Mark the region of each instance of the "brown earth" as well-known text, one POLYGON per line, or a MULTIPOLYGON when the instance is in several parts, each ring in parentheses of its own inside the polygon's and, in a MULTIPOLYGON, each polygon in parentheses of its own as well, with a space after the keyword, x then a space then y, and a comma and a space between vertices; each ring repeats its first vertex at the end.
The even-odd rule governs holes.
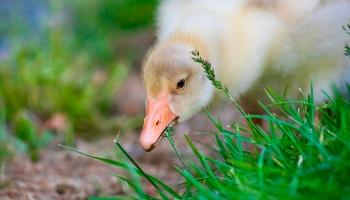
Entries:
MULTIPOLYGON (((121 195, 131 193, 127 187, 109 173, 114 173, 122 175, 126 174, 121 170, 87 157, 78 154, 58 146, 58 142, 53 142, 50 147, 42 151, 38 162, 32 162, 26 155, 19 155, 15 157, 3 167, 0 179, 0 199, 37 199, 41 200, 56 199, 86 199, 90 196, 110 196, 121 195)), ((156 149, 150 153, 143 152, 138 143, 138 134, 134 132, 131 133, 121 133, 120 137, 121 143, 130 154, 147 173, 158 177, 171 185, 174 185, 182 181, 173 167, 181 165, 168 141, 165 138, 156 149)), ((214 129, 206 115, 202 113, 197 115, 189 121, 176 127, 176 133, 174 137, 176 144, 185 158, 185 162, 190 162, 195 160, 183 136, 185 134, 190 134, 197 146, 203 149, 209 149, 214 142, 214 138, 207 132, 214 129)), ((118 160, 115 156, 115 152, 120 152, 113 143, 114 135, 107 138, 102 138, 96 141, 88 141, 78 140, 75 148, 80 151, 99 156, 112 158, 118 160)), ((117 110, 122 111, 130 115, 137 113, 142 113, 144 93, 140 92, 139 95, 128 95, 129 101, 118 101, 117 110), (133 108, 130 111, 121 109, 133 108)), ((220 116, 221 121, 226 125, 235 117, 234 110, 230 105, 220 105, 213 109, 213 116, 220 116)), ((132 87, 138 90, 142 89, 142 81, 136 76, 130 76, 126 83, 132 82, 132 87)), ((155 189, 145 182, 145 189, 150 193, 154 193, 155 189)))

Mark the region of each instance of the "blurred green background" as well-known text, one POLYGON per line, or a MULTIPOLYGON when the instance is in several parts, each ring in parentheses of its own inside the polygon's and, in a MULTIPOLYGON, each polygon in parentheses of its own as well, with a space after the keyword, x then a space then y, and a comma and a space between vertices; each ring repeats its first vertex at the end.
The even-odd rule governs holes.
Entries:
POLYGON ((0 8, 0 162, 19 150, 27 152, 33 160, 38 160, 38 151, 59 135, 63 143, 74 144, 74 140, 77 136, 88 138, 113 132, 122 125, 128 124, 127 128, 137 128, 142 120, 139 115, 130 118, 131 122, 126 122, 119 110, 113 108, 120 87, 130 74, 138 74, 140 61, 145 51, 153 40, 154 20, 155 8, 159 0, 64 0, 60 1, 52 0, 2 0, 0 8))

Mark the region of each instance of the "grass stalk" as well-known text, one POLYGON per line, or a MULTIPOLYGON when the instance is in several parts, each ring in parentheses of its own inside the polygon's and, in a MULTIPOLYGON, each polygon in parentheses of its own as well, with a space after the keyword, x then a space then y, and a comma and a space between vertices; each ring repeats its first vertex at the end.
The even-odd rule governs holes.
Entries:
POLYGON ((150 178, 148 174, 143 171, 143 170, 136 162, 127 152, 120 143, 119 139, 115 139, 114 142, 115 144, 121 151, 132 163, 142 174, 142 176, 146 178, 150 183, 150 184, 154 186, 158 192, 164 199, 168 199, 159 186, 150 178))
POLYGON ((166 131, 165 129, 165 134, 170 143, 176 154, 178 158, 182 164, 183 168, 186 169, 186 166, 184 161, 181 155, 176 146, 172 136, 173 136, 173 135, 175 131, 176 130, 172 127, 167 127, 166 131))

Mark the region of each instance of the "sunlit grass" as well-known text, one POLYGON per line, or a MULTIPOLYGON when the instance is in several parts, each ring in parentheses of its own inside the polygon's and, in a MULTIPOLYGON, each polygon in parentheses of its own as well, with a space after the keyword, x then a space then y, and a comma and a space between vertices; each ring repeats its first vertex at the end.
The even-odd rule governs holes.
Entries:
MULTIPOLYGON (((209 62, 200 58, 199 52, 193 52, 194 61, 202 64, 207 76, 219 90, 223 91, 232 105, 242 113, 242 119, 248 121, 246 125, 235 123, 230 127, 226 127, 206 110, 207 115, 216 128, 212 133, 217 142, 213 146, 215 156, 209 156, 193 142, 189 135, 185 135, 188 144, 198 161, 188 161, 182 166, 176 166, 177 171, 183 179, 183 185, 169 185, 143 171, 116 139, 116 145, 125 157, 122 161, 108 160, 97 157, 92 157, 125 170, 130 175, 125 177, 116 176, 121 180, 128 183, 133 192, 129 191, 128 197, 134 199, 311 199, 347 199, 350 195, 350 183, 348 179, 350 168, 350 101, 338 93, 326 103, 319 105, 314 103, 313 92, 296 100, 289 100, 271 91, 265 91, 272 102, 268 105, 260 104, 265 113, 261 115, 249 115, 232 99, 228 90, 217 80, 209 62), (136 173, 138 177, 138 183, 143 178, 147 179, 159 194, 149 194, 141 184, 132 184, 136 173), (251 121, 258 118, 262 120, 269 125, 265 130, 251 121)), ((170 132, 167 136, 179 159, 183 161, 181 153, 175 145, 170 132)))

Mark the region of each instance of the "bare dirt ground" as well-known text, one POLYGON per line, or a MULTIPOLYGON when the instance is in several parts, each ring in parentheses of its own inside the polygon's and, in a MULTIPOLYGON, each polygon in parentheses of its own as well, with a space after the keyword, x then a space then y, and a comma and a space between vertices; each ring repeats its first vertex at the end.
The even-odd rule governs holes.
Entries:
MULTIPOLYGON (((6 165, 2 170, 0 190, 0 199, 37 199, 41 200, 58 199, 86 199, 91 196, 108 196, 121 195, 128 193, 128 189, 109 173, 124 174, 121 170, 92 159, 64 149, 58 146, 58 142, 53 142, 49 147, 41 152, 41 156, 39 161, 34 163, 24 155, 19 155, 9 162, 6 165)), ((122 144, 130 154, 140 165, 146 172, 156 176, 170 184, 175 184, 181 182, 180 178, 173 167, 180 164, 168 141, 165 138, 158 147, 150 153, 143 152, 138 143, 138 132, 131 133, 121 133, 120 138, 122 144)), ((210 147, 214 142, 214 138, 207 132, 214 129, 206 115, 202 113, 197 115, 189 121, 176 127, 175 141, 182 154, 185 155, 185 160, 190 161, 194 159, 188 146, 183 136, 185 134, 189 134, 199 147, 210 147)), ((78 139, 77 144, 75 148, 80 151, 99 156, 112 158, 118 160, 115 156, 117 149, 113 142, 114 136, 110 136, 96 141, 88 142, 78 139)), ((139 92, 140 95, 129 95, 126 102, 121 100, 124 98, 117 98, 117 104, 119 104, 119 112, 128 113, 132 115, 140 111, 143 106, 144 92, 139 92), (133 108, 130 110, 120 110, 126 108, 133 108), (135 107, 140 109, 133 110, 135 107)), ((235 113, 233 107, 226 105, 216 106, 213 110, 214 116, 220 116, 220 120, 227 125, 235 118, 235 113)), ((138 76, 131 76, 126 82, 129 88, 131 87, 138 91, 142 90, 142 82, 138 76)), ((146 190, 151 193, 155 192, 152 187, 145 184, 146 190)), ((121 91, 126 90, 122 88, 121 91)))

